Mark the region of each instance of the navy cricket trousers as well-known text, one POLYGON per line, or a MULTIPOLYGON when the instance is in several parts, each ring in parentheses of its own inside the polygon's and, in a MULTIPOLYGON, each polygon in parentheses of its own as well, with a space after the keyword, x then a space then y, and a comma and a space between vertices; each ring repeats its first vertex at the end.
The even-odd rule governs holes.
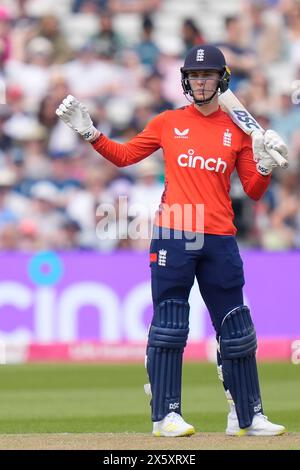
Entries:
POLYGON ((236 241, 235 236, 203 234, 203 246, 193 249, 187 249, 187 242, 192 246, 190 238, 180 233, 181 238, 174 238, 179 235, 173 230, 166 229, 170 234, 169 239, 164 239, 162 234, 164 229, 155 226, 150 248, 150 259, 152 294, 154 308, 161 302, 168 299, 182 299, 187 301, 196 276, 202 297, 209 311, 212 323, 218 335, 222 322, 226 314, 237 306, 243 305, 243 294, 242 290, 244 283, 243 264, 236 241))

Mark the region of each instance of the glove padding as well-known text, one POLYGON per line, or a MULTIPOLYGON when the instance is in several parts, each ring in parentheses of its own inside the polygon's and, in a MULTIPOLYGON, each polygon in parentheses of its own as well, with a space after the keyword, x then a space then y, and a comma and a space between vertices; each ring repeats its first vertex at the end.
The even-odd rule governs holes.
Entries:
POLYGON ((99 132, 94 126, 90 116, 88 110, 85 105, 80 102, 74 97, 72 95, 68 95, 62 102, 56 110, 56 113, 59 118, 72 129, 79 133, 84 139, 88 141, 94 141, 99 134, 99 132))
POLYGON ((257 163, 256 167, 258 172, 263 175, 267 175, 271 173, 273 169, 277 167, 278 165, 271 155, 266 150, 271 149, 278 151, 286 160, 288 152, 288 149, 282 138, 273 130, 267 130, 264 134, 260 131, 254 131, 251 135, 252 139, 253 157, 257 163))

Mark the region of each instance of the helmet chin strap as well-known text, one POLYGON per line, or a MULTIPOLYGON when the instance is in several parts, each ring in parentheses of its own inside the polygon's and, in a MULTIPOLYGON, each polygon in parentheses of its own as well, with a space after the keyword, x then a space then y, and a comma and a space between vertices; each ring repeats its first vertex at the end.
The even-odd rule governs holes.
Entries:
MULTIPOLYGON (((199 106, 202 106, 210 103, 218 92, 219 88, 219 84, 218 84, 215 91, 214 92, 211 97, 201 100, 197 99, 194 97, 194 93, 191 88, 187 91, 185 92, 184 93, 186 97, 190 103, 194 103, 193 102, 199 106)), ((203 91, 203 95, 204 97, 204 93, 203 91)))
POLYGON ((218 88, 217 88, 210 98, 204 99, 203 100, 195 99, 193 92, 191 90, 190 95, 192 96, 194 103, 198 105, 198 106, 202 106, 211 102, 215 96, 218 91, 218 88))
POLYGON ((195 99, 193 92, 191 90, 187 92, 184 93, 187 99, 190 103, 194 103, 198 105, 198 106, 202 106, 206 104, 209 104, 213 99, 218 91, 218 88, 217 88, 210 98, 204 99, 203 100, 195 99))

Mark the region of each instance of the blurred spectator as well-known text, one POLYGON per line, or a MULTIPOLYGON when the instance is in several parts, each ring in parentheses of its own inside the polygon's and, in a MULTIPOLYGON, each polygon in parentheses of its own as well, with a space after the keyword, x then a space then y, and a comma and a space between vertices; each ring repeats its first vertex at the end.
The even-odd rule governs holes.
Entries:
POLYGON ((152 19, 148 16, 145 16, 143 20, 142 31, 142 36, 140 41, 136 48, 136 50, 142 64, 152 70, 156 68, 158 59, 160 54, 160 51, 158 47, 155 43, 153 39, 153 33, 154 27, 152 19))
POLYGON ((89 40, 76 54, 74 60, 63 65, 63 72, 71 93, 80 99, 84 99, 91 98, 108 94, 108 95, 112 94, 118 90, 119 84, 118 77, 116 73, 116 66, 114 63, 107 61, 99 60, 95 47, 95 43, 89 40))
POLYGON ((46 131, 46 138, 45 145, 48 154, 55 155, 61 155, 68 154, 75 151, 75 149, 78 144, 78 138, 72 134, 68 128, 64 129, 65 126, 63 127, 57 118, 55 112, 57 105, 60 101, 50 93, 44 97, 40 104, 37 116, 38 116, 40 122, 44 127, 46 131))
POLYGON ((12 120, 7 122, 7 128, 11 135, 17 135, 19 144, 22 145, 24 168, 24 173, 25 177, 37 180, 41 178, 45 178, 49 175, 50 169, 50 163, 46 153, 45 144, 46 146, 46 130, 38 121, 25 116, 23 120, 15 121, 12 120))
POLYGON ((10 148, 12 144, 12 139, 6 132, 5 128, 5 124, 7 120, 10 116, 11 115, 11 111, 9 107, 4 105, 0 105, 0 163, 5 157, 5 152, 7 152, 10 148))
POLYGON ((99 18, 99 31, 97 35, 92 38, 96 53, 98 54, 98 56, 109 58, 113 58, 125 47, 126 43, 125 38, 123 37, 114 30, 113 23, 113 16, 107 11, 106 13, 105 11, 100 13, 99 18))
POLYGON ((55 112, 57 105, 57 100, 53 99, 54 98, 50 95, 46 95, 42 100, 40 104, 37 116, 41 124, 46 128, 49 134, 51 130, 57 122, 57 118, 55 112))
POLYGON ((249 1, 246 5, 245 16, 249 22, 248 26, 250 30, 248 34, 248 42, 255 51, 259 62, 263 64, 267 64, 282 60, 286 51, 284 19, 275 8, 270 9, 266 9, 266 2, 262 1, 262 2, 257 1, 253 2, 249 1))
POLYGON ((17 228, 17 224, 9 223, 4 226, 0 228, 0 249, 2 252, 9 251, 14 251, 18 249, 19 244, 17 228))
POLYGON ((300 208, 299 197, 299 175, 287 171, 283 177, 281 186, 278 190, 278 199, 277 204, 274 210, 270 212, 267 224, 262 231, 262 236, 261 243, 263 248, 272 250, 285 249, 299 247, 299 232, 300 234, 299 219, 300 208))
POLYGON ((146 125, 154 115, 154 111, 152 105, 153 100, 152 99, 151 93, 145 92, 140 92, 136 95, 135 102, 135 106, 132 120, 131 125, 140 132, 144 129, 146 125))
POLYGON ((97 125, 97 127, 101 129, 105 135, 110 135, 112 127, 112 124, 108 118, 107 115, 105 103, 105 99, 100 98, 102 97, 97 97, 94 101, 94 108, 92 111, 93 120, 97 125))
POLYGON ((40 240, 37 224, 31 220, 24 219, 19 223, 18 228, 19 239, 18 242, 18 249, 22 252, 29 253, 34 252, 42 248, 41 239, 40 240))
POLYGON ((45 181, 40 181, 32 186, 31 193, 32 201, 31 206, 32 214, 29 219, 38 229, 38 234, 41 241, 41 248, 46 249, 52 247, 55 243, 58 231, 64 220, 63 213, 58 209, 59 205, 59 192, 52 183, 45 181))
POLYGON ((7 169, 0 171, 0 228, 2 229, 5 225, 13 223, 17 221, 17 214, 10 208, 9 199, 12 197, 10 192, 15 183, 15 177, 14 173, 7 169))
POLYGON ((83 181, 83 188, 76 191, 76 192, 67 204, 67 213, 71 218, 79 223, 83 230, 85 230, 89 233, 95 229, 95 212, 94 214, 95 205, 101 201, 105 193, 108 182, 108 178, 102 168, 92 167, 87 170, 87 171, 83 181))
POLYGON ((234 173, 231 180, 231 188, 230 195, 232 203, 234 214, 234 223, 237 228, 237 239, 242 246, 245 238, 250 245, 253 242, 252 237, 253 213, 253 202, 248 198, 243 189, 240 183, 240 181, 236 172, 234 173))
POLYGON ((300 65, 300 4, 298 0, 293 0, 288 3, 288 7, 286 12, 287 30, 288 39, 289 47, 289 51, 291 63, 295 68, 300 65))
POLYGON ((7 81, 12 85, 17 86, 24 92, 27 110, 36 111, 40 101, 46 93, 49 84, 50 68, 53 58, 53 47, 50 41, 41 37, 36 37, 29 42, 26 47, 26 62, 8 60, 5 66, 5 73, 7 77, 7 81))
POLYGON ((77 176, 73 172, 74 163, 76 156, 65 153, 57 153, 51 155, 51 175, 50 179, 53 184, 67 196, 68 191, 79 188, 83 186, 77 176))
POLYGON ((81 246, 80 238, 81 228, 77 221, 73 220, 67 217, 62 223, 58 230, 57 235, 57 249, 62 250, 74 250, 80 248, 81 246))
POLYGON ((250 74, 248 84, 246 88, 247 98, 249 105, 250 109, 254 114, 261 115, 263 114, 266 115, 270 112, 270 108, 272 105, 272 101, 270 95, 269 86, 269 82, 266 74, 259 69, 254 69, 250 74))
POLYGON ((204 35, 200 29, 192 18, 189 18, 185 19, 182 25, 181 34, 185 49, 184 49, 183 53, 183 57, 186 57, 185 56, 188 51, 188 50, 197 45, 199 45, 205 43, 204 35))
POLYGON ((135 96, 139 92, 142 87, 144 78, 147 74, 148 70, 142 64, 139 57, 137 52, 133 49, 123 49, 120 53, 118 59, 119 69, 118 73, 120 78, 120 84, 118 90, 115 94, 120 94, 123 98, 134 100, 135 96), (128 87, 128 83, 132 84, 128 87))
POLYGON ((163 91, 163 86, 162 77, 161 73, 155 72, 146 78, 145 83, 145 89, 151 93, 152 99, 152 108, 156 114, 157 114, 169 109, 173 109, 173 103, 165 98, 163 91))
MULTIPOLYGON (((6 101, 12 114, 14 115, 20 113, 20 114, 24 114, 24 107, 25 109, 24 100, 24 94, 20 86, 16 85, 8 85, 6 89, 6 101)), ((0 109, 4 108, 2 105, 0 109)))
POLYGON ((232 74, 230 86, 233 92, 242 81, 248 78, 252 69, 257 66, 257 60, 254 51, 244 46, 244 36, 245 36, 241 20, 238 16, 232 16, 225 19, 226 36, 224 41, 216 44, 221 49, 225 56, 227 64, 231 70, 232 74))
POLYGON ((136 204, 140 206, 140 212, 144 217, 154 219, 155 214, 158 209, 164 189, 164 185, 159 180, 161 169, 157 160, 152 157, 145 160, 137 164, 136 175, 136 181, 131 191, 130 200, 131 204, 136 204))
POLYGON ((39 26, 36 35, 44 38, 51 42, 53 48, 53 52, 52 56, 55 63, 59 64, 71 59, 73 55, 73 52, 61 31, 60 22, 59 18, 54 15, 50 15, 43 16, 40 20, 39 26))
POLYGON ((10 37, 11 23, 11 18, 6 8, 0 5, 0 73, 3 68, 3 66, 10 56, 11 52, 11 42, 10 37))
POLYGON ((176 52, 175 54, 170 54, 162 56, 159 63, 158 69, 163 78, 162 83, 162 91, 165 98, 169 101, 173 102, 175 108, 182 106, 187 104, 187 100, 185 96, 184 97, 180 79, 180 68, 182 65, 182 60, 180 57, 180 52, 176 52))
POLYGON ((84 13, 98 13, 99 11, 103 11, 107 10, 108 6, 110 0, 73 0, 72 11, 75 13, 83 12, 84 13))
POLYGON ((159 8, 161 4, 161 0, 142 0, 144 1, 136 0, 109 0, 109 6, 110 10, 114 13, 137 13, 141 14, 146 13, 151 13, 159 8))
POLYGON ((104 251, 109 251, 120 248, 129 248, 136 242, 130 238, 128 233, 129 225, 131 221, 129 216, 131 185, 127 179, 123 178, 119 178, 111 183, 104 194, 103 193, 94 206, 95 213, 96 231, 94 229, 90 234, 90 245, 97 249, 104 251))
POLYGON ((293 133, 300 129, 300 119, 299 106, 293 105, 291 98, 291 87, 283 83, 278 97, 278 108, 273 110, 271 121, 271 128, 280 134, 287 142, 291 141, 293 133))
POLYGON ((50 75, 49 91, 40 104, 38 112, 39 121, 47 128, 47 149, 49 154, 66 153, 74 152, 78 144, 79 139, 68 127, 60 125, 62 124, 55 114, 55 110, 57 106, 70 92, 67 82, 61 71, 55 71, 50 75))
POLYGON ((70 92, 68 84, 61 69, 59 68, 57 69, 53 69, 50 76, 48 93, 52 98, 55 102, 61 102, 62 99, 70 92))
MULTIPOLYGON (((103 233, 99 226, 104 221, 100 219, 97 224, 97 242, 98 246, 105 250, 118 249, 129 249, 135 246, 136 240, 132 233, 130 233, 130 224, 132 223, 133 219, 131 212, 131 190, 132 188, 130 182, 124 178, 118 178, 109 185, 105 198, 105 202, 110 202, 111 206, 109 214, 109 224, 107 227, 107 234, 105 229, 106 237, 103 237, 103 233)), ((97 208, 98 217, 105 208, 105 204, 100 204, 97 208)))

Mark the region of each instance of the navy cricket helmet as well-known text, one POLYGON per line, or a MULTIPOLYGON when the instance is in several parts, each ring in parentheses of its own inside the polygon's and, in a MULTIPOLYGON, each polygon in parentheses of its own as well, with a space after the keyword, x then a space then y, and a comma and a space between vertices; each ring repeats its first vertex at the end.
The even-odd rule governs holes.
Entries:
POLYGON ((196 46, 189 50, 185 58, 184 64, 181 68, 181 81, 183 89, 185 95, 191 96, 196 104, 202 105, 210 102, 218 91, 221 93, 225 92, 228 88, 231 74, 230 70, 226 64, 225 58, 221 50, 214 46, 205 44, 207 45, 202 45, 196 46), (193 95, 193 92, 188 79, 188 72, 193 71, 197 71, 200 70, 213 70, 219 72, 220 78, 216 89, 213 95, 209 98, 205 100, 196 100, 193 95))

